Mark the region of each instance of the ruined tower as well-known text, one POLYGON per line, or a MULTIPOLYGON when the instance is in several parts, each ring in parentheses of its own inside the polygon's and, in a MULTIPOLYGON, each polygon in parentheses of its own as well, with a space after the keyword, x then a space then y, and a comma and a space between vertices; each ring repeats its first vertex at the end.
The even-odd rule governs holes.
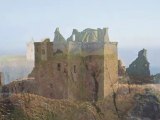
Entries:
POLYGON ((34 77, 38 87, 37 94, 47 97, 57 99, 85 100, 96 101, 104 98, 111 93, 111 86, 117 82, 118 76, 118 59, 117 46, 117 42, 110 42, 108 34, 108 28, 99 29, 101 28, 96 29, 92 29, 88 28, 80 32, 74 28, 71 36, 66 40, 64 38, 60 32, 58 28, 54 31, 54 39, 52 43, 48 38, 41 42, 34 42, 35 54, 35 67, 29 77, 34 77))
POLYGON ((117 47, 117 43, 115 42, 110 42, 109 39, 108 35, 108 31, 107 27, 102 29, 98 28, 99 29, 86 29, 82 32, 78 32, 78 30, 74 29, 71 36, 67 39, 68 45, 68 72, 69 78, 68 76, 69 86, 69 98, 74 99, 74 98, 81 99, 95 100, 102 99, 108 95, 111 91, 111 87, 109 87, 117 81, 118 71, 118 60, 117 47))
POLYGON ((140 84, 147 83, 151 83, 152 81, 151 82, 150 67, 150 63, 148 62, 147 55, 147 50, 145 49, 143 49, 138 52, 138 57, 131 63, 127 69, 127 72, 131 80, 129 81, 132 83, 140 84))

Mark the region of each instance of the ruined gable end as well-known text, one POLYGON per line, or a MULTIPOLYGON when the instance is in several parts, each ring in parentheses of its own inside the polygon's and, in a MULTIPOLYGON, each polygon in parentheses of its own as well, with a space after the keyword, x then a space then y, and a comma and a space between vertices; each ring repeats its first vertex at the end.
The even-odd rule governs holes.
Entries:
POLYGON ((67 43, 63 36, 62 35, 59 30, 59 28, 56 28, 55 33, 54 31, 54 36, 53 45, 54 43, 53 48, 53 52, 56 53, 66 53, 67 51, 67 43))

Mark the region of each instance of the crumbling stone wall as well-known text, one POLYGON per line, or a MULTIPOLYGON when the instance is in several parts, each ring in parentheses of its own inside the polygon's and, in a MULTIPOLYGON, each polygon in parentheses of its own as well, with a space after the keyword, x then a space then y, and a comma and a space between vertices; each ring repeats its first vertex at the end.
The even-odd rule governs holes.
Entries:
POLYGON ((131 82, 134 83, 142 84, 143 83, 148 83, 152 81, 150 81, 151 79, 149 65, 149 63, 147 59, 147 51, 146 49, 142 49, 142 50, 138 52, 138 56, 129 66, 129 68, 127 68, 127 72, 130 78, 131 78, 131 82))
MULTIPOLYGON (((66 65, 67 65, 65 61, 63 60, 67 59, 64 57, 64 59, 57 59, 53 61, 41 62, 42 63, 35 67, 33 73, 29 76, 34 76, 37 83, 38 88, 38 92, 37 94, 44 96, 49 98, 62 99, 66 98, 67 94, 67 87, 66 89, 67 83, 67 76, 66 65), (57 66, 60 65, 59 67, 57 66)), ((63 58, 62 56, 61 58, 63 58)))
POLYGON ((48 39, 46 39, 42 42, 35 42, 34 44, 35 48, 35 66, 38 66, 36 64, 38 64, 42 61, 47 61, 52 59, 53 55, 53 42, 49 42, 51 41, 48 39))
POLYGON ((56 52, 60 51, 61 52, 66 54, 67 52, 67 48, 68 50, 67 46, 67 42, 61 34, 59 30, 59 28, 56 28, 55 32, 54 33, 54 44, 53 51, 56 52))
POLYGON ((109 39, 108 32, 108 28, 102 28, 104 29, 97 28, 99 29, 92 29, 88 28, 80 32, 76 29, 73 29, 72 35, 66 40, 69 41, 82 42, 84 43, 91 42, 89 43, 94 42, 102 42, 107 41, 108 43, 109 39))
POLYGON ((118 60, 118 74, 121 78, 121 76, 125 76, 126 74, 126 69, 121 60, 118 60))
POLYGON ((84 100, 97 100, 100 98, 102 98, 103 88, 102 90, 103 86, 102 82, 104 78, 103 73, 103 56, 93 55, 89 55, 91 56, 82 57, 84 56, 69 56, 70 58, 68 59, 70 59, 68 63, 68 78, 69 84, 68 89, 69 87, 69 91, 68 95, 69 99, 84 100))
POLYGON ((33 79, 28 79, 30 78, 23 80, 25 79, 23 79, 15 81, 12 82, 6 85, 3 85, 2 88, 2 92, 5 94, 20 93, 28 93, 37 94, 37 89, 38 91, 37 86, 36 80, 35 82, 33 79))
POLYGON ((71 36, 65 41, 63 36, 60 34, 59 29, 56 29, 55 34, 54 42, 52 43, 47 39, 42 42, 34 42, 35 48, 35 66, 32 72, 29 76, 35 78, 34 82, 35 81, 37 88, 36 94, 51 98, 57 99, 61 99, 84 100, 96 101, 102 99, 111 93, 112 91, 111 85, 112 87, 116 83, 118 76, 118 62, 117 43, 111 42, 109 41, 108 32, 108 28, 102 29, 87 29, 81 32, 74 30, 71 36))

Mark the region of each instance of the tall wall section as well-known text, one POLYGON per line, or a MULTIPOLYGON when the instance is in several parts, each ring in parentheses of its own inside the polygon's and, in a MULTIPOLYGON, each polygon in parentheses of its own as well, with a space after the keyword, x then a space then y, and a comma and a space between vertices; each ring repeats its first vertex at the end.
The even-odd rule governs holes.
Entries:
POLYGON ((108 42, 104 44, 104 97, 108 96, 109 94, 113 92, 113 89, 117 89, 112 86, 117 82, 118 78, 118 59, 117 44, 116 42, 109 42, 108 44, 108 42))
POLYGON ((117 43, 109 42, 108 29, 106 28, 102 29, 96 29, 98 30, 91 29, 87 29, 81 32, 74 30, 73 33, 77 39, 76 38, 73 42, 73 36, 72 36, 68 39, 70 44, 69 43, 68 64, 68 86, 69 84, 68 94, 70 99, 87 100, 95 100, 102 99, 108 95, 112 92, 111 85, 115 83, 117 81, 118 77, 118 62, 117 43), (79 45, 79 47, 77 43, 80 43, 81 41, 81 46, 79 45))
POLYGON ((76 55, 68 56, 68 91, 69 99, 82 100, 88 100, 92 101, 93 100, 97 100, 101 98, 103 98, 103 86, 102 82, 104 78, 103 71, 104 70, 103 67, 104 60, 103 56, 97 55, 80 56, 76 55))
POLYGON ((103 47, 103 43, 99 42, 100 43, 94 42, 86 42, 88 43, 80 42, 82 43, 75 41, 71 41, 69 42, 68 61, 68 95, 69 99, 76 100, 86 100, 95 101, 103 98, 104 88, 103 90, 104 71, 103 64, 104 66, 103 47))
POLYGON ((67 59, 66 56, 55 56, 54 55, 55 59, 51 61, 45 61, 40 64, 36 67, 34 71, 35 71, 34 76, 37 83, 38 89, 38 94, 49 98, 59 99, 63 99, 67 98, 67 62, 65 60, 67 59))
POLYGON ((50 98, 61 99, 67 98, 67 55, 62 53, 54 53, 54 48, 53 42, 48 41, 50 40, 46 40, 42 42, 35 42, 35 66, 31 74, 30 73, 30 77, 34 77, 38 88, 38 90, 37 94, 40 95, 50 98))

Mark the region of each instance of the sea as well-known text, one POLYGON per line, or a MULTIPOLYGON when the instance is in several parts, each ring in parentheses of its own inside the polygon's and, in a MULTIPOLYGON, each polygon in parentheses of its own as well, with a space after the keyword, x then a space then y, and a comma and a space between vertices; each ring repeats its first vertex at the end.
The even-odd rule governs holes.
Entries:
POLYGON ((151 66, 150 69, 151 75, 155 75, 159 73, 160 73, 160 67, 155 67, 151 66))

